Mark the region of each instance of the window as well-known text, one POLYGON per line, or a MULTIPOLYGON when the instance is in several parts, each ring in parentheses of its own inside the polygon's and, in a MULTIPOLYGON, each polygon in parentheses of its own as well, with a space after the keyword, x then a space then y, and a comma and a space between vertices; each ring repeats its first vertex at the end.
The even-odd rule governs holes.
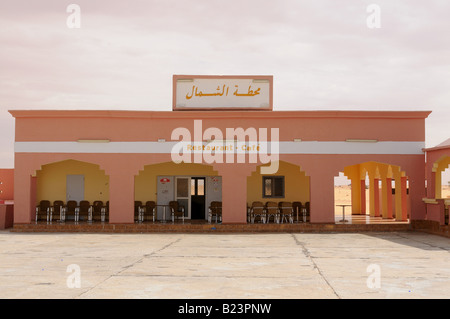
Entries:
POLYGON ((284 198, 285 194, 284 193, 285 186, 284 176, 263 176, 263 197, 266 198, 284 198))

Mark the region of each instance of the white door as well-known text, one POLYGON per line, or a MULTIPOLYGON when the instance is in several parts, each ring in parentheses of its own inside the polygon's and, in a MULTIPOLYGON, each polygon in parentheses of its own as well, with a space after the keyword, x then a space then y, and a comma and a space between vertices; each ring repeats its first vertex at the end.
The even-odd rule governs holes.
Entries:
POLYGON ((190 219, 191 217, 191 211, 190 207, 191 205, 191 201, 190 194, 191 196, 190 187, 190 177, 178 177, 178 175, 175 179, 175 200, 178 202, 179 206, 183 206, 185 211, 185 218, 190 219))
MULTIPOLYGON (((168 205, 170 201, 174 200, 174 176, 157 176, 157 205, 168 205)), ((162 220, 164 216, 164 208, 166 209, 165 220, 170 219, 170 213, 168 207, 161 206, 157 206, 157 219, 162 220)))
POLYGON ((67 175, 66 178, 66 202, 70 200, 74 200, 78 202, 78 203, 82 200, 84 200, 84 175, 67 175))

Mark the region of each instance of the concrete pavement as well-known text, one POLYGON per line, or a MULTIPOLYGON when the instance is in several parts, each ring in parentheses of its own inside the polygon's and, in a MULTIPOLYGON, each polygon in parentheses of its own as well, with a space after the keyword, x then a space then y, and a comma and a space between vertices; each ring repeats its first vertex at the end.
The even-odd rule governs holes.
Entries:
POLYGON ((416 232, 374 233, 339 233, 317 234, 287 233, 265 234, 111 234, 37 233, 14 233, 0 231, 0 298, 231 298, 417 298, 450 298, 450 239, 416 232))

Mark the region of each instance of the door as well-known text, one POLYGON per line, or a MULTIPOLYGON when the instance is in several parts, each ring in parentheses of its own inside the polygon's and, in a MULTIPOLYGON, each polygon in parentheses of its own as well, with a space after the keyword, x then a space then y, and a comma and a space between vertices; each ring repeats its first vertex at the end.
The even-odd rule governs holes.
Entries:
MULTIPOLYGON (((174 176, 157 176, 157 205, 168 205, 170 201, 174 200, 174 176)), ((162 220, 164 216, 164 206, 157 206, 157 220, 162 220)), ((165 219, 170 219, 170 213, 168 208, 166 206, 166 212, 165 219)))
POLYGON ((205 177, 191 177, 190 189, 191 199, 191 219, 205 219, 205 177))
POLYGON ((84 200, 84 175, 67 175, 66 178, 66 202, 70 200, 74 200, 78 203, 82 200, 84 200))
POLYGON ((190 193, 190 177, 178 177, 178 176, 174 179, 176 179, 175 184, 175 199, 178 203, 179 207, 184 207, 185 217, 186 218, 191 218, 190 204, 191 200, 190 193))

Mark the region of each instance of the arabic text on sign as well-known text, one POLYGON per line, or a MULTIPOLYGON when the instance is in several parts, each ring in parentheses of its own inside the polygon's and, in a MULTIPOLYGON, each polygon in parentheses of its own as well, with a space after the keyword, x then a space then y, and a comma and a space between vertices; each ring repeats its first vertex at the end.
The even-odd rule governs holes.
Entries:
MULTIPOLYGON (((190 95, 189 96, 189 91, 186 95, 186 99, 190 99, 194 96, 198 97, 211 96, 228 96, 229 91, 229 87, 224 84, 222 87, 219 85, 214 93, 205 93, 197 88, 195 85, 192 87, 192 91, 190 95)), ((260 88, 255 89, 257 90, 252 90, 251 85, 248 88, 248 89, 247 93, 239 93, 238 90, 238 85, 235 85, 235 90, 233 94, 233 95, 238 96, 254 96, 260 94, 260 88)))

